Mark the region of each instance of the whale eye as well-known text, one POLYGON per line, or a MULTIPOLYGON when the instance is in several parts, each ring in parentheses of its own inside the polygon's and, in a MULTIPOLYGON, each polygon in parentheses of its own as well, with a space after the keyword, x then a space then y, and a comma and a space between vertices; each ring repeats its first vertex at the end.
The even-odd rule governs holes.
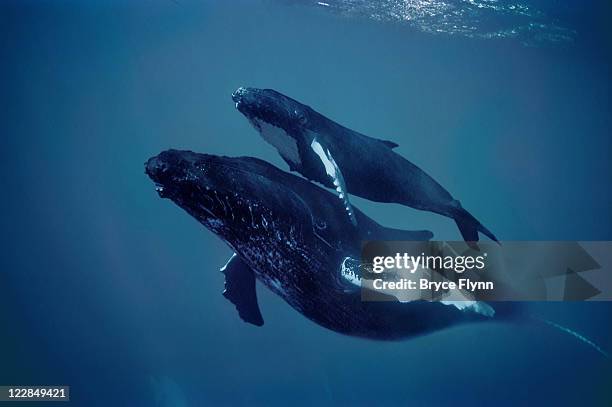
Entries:
POLYGON ((296 110, 294 112, 295 119, 302 125, 306 124, 307 120, 306 116, 302 113, 296 110))

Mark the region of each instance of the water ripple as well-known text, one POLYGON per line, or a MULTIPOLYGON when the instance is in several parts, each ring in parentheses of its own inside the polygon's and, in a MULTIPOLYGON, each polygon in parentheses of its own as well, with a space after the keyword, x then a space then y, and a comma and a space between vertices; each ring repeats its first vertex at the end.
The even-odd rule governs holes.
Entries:
POLYGON ((291 3, 323 8, 347 17, 365 17, 381 21, 391 21, 407 24, 422 31, 437 34, 457 35, 473 38, 511 38, 516 39, 527 45, 537 45, 543 43, 565 43, 574 41, 576 31, 563 26, 555 19, 549 16, 543 11, 525 2, 498 0, 380 0, 376 1, 366 0, 293 0, 291 3))

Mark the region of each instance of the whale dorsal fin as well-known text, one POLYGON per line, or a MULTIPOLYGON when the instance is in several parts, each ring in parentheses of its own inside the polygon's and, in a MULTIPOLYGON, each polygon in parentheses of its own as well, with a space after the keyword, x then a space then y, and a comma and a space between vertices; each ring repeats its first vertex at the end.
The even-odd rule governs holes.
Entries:
POLYGON ((255 287, 255 276, 253 270, 248 266, 234 253, 225 265, 219 270, 225 274, 225 289, 222 295, 235 305, 241 319, 256 326, 262 326, 264 322, 258 305, 255 287))
POLYGON ((399 146, 400 145, 396 143, 388 140, 377 139, 375 139, 391 149, 393 149, 399 146))
POLYGON ((394 149, 400 145, 390 140, 386 140, 368 136, 354 131, 350 131, 354 134, 365 138, 382 144, 390 149, 394 149))

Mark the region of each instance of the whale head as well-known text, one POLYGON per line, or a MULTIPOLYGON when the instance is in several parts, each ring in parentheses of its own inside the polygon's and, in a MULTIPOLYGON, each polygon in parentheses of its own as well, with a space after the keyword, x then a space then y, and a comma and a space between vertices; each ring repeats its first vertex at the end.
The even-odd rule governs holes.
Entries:
POLYGON ((295 131, 308 125, 311 114, 311 110, 308 106, 304 105, 299 102, 272 89, 264 89, 240 87, 232 93, 232 98, 235 103, 236 108, 256 126, 265 123, 285 130, 289 136, 293 136, 295 131))
POLYGON ((292 190, 292 178, 264 161, 248 157, 230 158, 187 151, 167 150, 145 162, 145 172, 155 184, 158 194, 163 198, 169 199, 185 210, 209 229, 230 243, 242 240, 251 236, 261 236, 276 226, 274 233, 281 234, 290 230, 296 219, 307 224, 310 220, 309 210, 292 190))
MULTIPOLYGON (((259 280, 300 310, 314 304, 311 298, 304 295, 312 283, 313 272, 323 285, 335 290, 337 278, 330 270, 336 270, 342 259, 348 253, 358 256, 360 245, 359 237, 341 215, 343 209, 332 194, 299 177, 287 173, 261 160, 248 157, 223 157, 186 151, 167 150, 145 162, 145 172, 155 184, 159 195, 175 203, 230 246, 256 273, 259 280)), ((363 218, 362 227, 373 226, 363 218)))
POLYGON ((284 159, 294 166, 299 167, 301 163, 301 158, 298 145, 308 133, 313 121, 317 114, 311 108, 272 89, 261 89, 240 87, 231 95, 236 107, 249 121, 265 140, 276 148, 284 159))

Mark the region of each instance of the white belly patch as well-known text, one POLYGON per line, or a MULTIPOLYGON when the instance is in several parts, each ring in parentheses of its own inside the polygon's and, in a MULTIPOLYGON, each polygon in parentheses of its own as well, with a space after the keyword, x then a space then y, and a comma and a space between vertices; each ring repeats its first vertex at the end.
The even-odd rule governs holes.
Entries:
POLYGON ((260 132, 263 138, 277 149, 282 157, 286 160, 296 165, 300 165, 301 161, 296 140, 285 132, 282 128, 277 127, 259 119, 255 119, 260 132))

